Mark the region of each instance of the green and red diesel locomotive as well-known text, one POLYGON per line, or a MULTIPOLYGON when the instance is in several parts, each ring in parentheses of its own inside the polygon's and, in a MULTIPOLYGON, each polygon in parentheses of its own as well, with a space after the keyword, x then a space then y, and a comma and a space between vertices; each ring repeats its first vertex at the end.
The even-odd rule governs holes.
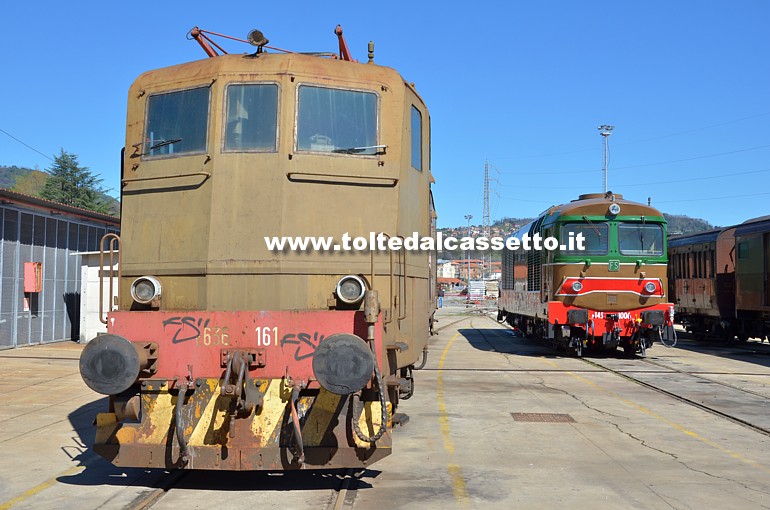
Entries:
POLYGON ((559 249, 546 251, 528 250, 507 250, 503 251, 501 293, 498 305, 498 320, 506 320, 525 334, 549 340, 555 348, 566 350, 580 357, 585 349, 615 349, 621 346, 628 355, 644 354, 654 341, 673 340, 674 307, 668 300, 666 233, 666 221, 659 211, 650 206, 626 200, 622 196, 609 193, 581 195, 577 200, 550 208, 533 221, 520 229, 512 236, 522 241, 538 235, 542 238, 552 237, 558 240, 559 249), (579 236, 584 239, 584 250, 578 250, 579 245, 568 241, 579 236))

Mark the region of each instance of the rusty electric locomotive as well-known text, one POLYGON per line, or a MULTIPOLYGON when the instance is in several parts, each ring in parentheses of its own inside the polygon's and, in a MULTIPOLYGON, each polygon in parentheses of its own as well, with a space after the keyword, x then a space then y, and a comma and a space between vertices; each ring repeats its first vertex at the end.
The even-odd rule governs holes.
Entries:
POLYGON ((392 425, 407 417, 394 411, 399 400, 412 395, 412 366, 424 353, 435 306, 431 252, 357 252, 267 249, 266 238, 285 236, 400 236, 414 232, 430 237, 435 230, 429 151, 429 114, 417 91, 393 69, 374 64, 371 42, 368 63, 353 62, 338 26, 340 54, 301 54, 270 48, 260 32, 251 33, 248 40, 258 48, 253 54, 218 54, 209 33, 195 28, 191 33, 211 58, 144 73, 129 89, 126 140, 122 164, 122 234, 104 240, 103 250, 120 254, 113 308, 106 313, 107 333, 87 344, 80 361, 83 378, 92 389, 109 396, 109 408, 96 416, 95 450, 118 466, 238 470, 361 467, 390 454, 392 425))

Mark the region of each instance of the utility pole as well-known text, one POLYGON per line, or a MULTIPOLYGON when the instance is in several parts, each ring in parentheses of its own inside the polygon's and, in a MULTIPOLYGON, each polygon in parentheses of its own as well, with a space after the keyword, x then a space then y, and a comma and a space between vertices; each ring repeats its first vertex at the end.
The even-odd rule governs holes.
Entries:
POLYGON ((614 126, 608 125, 602 125, 597 128, 600 130, 600 134, 603 138, 603 183, 604 185, 603 187, 605 194, 608 190, 608 165, 609 157, 608 142, 608 138, 612 133, 614 126))
MULTIPOLYGON (((485 237, 489 240, 490 236, 490 215, 489 192, 489 165, 488 160, 485 161, 484 180, 484 193, 483 216, 483 232, 485 237)), ((484 268, 486 264, 487 255, 482 252, 482 273, 484 273, 484 268)), ((489 270, 491 270, 491 251, 489 254, 490 259, 489 262, 489 270)))
MULTIPOLYGON (((470 299, 470 288, 469 290, 470 282, 470 277, 471 267, 470 256, 471 250, 467 250, 467 283, 468 299, 470 299)), ((471 215, 466 215, 464 216, 468 223, 468 237, 471 237, 470 220, 474 217, 471 215)))

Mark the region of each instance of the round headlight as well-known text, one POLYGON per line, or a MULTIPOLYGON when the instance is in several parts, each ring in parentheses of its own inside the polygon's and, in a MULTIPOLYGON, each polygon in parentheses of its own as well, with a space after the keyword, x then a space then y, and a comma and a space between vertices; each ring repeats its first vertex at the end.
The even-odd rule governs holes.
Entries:
POLYGON ((652 293, 656 291, 656 286, 653 282, 649 282, 644 285, 644 290, 648 293, 652 293))
POLYGON ((576 292, 580 292, 583 288, 582 282, 576 281, 571 285, 573 291, 576 292))
POLYGON ((132 298, 137 302, 143 304, 149 304, 154 300, 160 297, 161 293, 161 284, 159 280, 151 276, 142 276, 133 282, 130 289, 132 298))
POLYGON ((336 287, 336 294, 341 301, 348 304, 354 304, 360 302, 363 298, 365 293, 366 287, 363 281, 360 277, 353 275, 349 275, 340 279, 336 287))

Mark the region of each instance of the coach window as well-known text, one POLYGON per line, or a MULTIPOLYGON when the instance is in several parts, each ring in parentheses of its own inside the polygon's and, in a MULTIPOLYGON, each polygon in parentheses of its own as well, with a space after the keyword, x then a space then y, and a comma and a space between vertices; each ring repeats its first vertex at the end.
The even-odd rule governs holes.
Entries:
POLYGON ((749 247, 747 242, 741 242, 737 243, 737 258, 740 259, 745 259, 749 257, 749 247))
POLYGON ((276 151, 277 130, 278 86, 274 84, 232 84, 227 87, 227 100, 224 151, 276 151))
POLYGON ((570 236, 577 238, 578 234, 583 234, 585 250, 578 250, 576 241, 574 250, 565 250, 561 251, 562 254, 571 255, 606 255, 608 252, 608 234, 609 228, 607 223, 568 223, 561 226, 560 243, 568 247, 570 236))
POLYGON ((384 146, 377 146, 378 110, 378 98, 375 93, 362 91, 337 89, 303 85, 298 89, 297 132, 296 147, 298 151, 361 155, 374 155, 384 153, 384 146))
POLYGON ((661 225, 655 224, 627 223, 620 223, 618 227, 619 249, 621 254, 633 256, 659 256, 663 254, 663 229, 661 225))
POLYGON ((148 99, 147 113, 142 153, 144 157, 177 156, 195 153, 202 153, 206 151, 210 90, 208 86, 152 95, 148 99))
POLYGON ((420 111, 415 106, 411 106, 411 166, 417 170, 422 171, 422 117, 420 111))

